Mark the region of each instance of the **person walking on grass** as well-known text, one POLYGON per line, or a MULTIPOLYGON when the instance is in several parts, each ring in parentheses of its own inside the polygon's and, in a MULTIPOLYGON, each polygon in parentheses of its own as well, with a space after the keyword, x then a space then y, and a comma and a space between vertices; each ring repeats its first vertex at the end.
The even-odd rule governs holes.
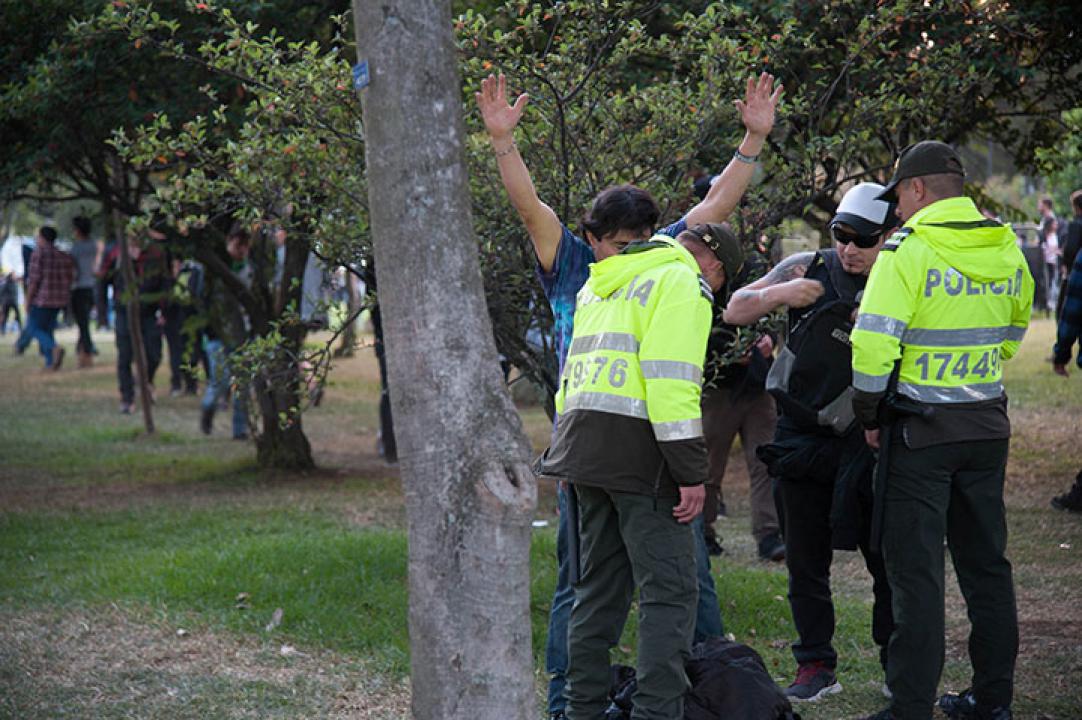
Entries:
MULTIPOLYGON (((230 390, 232 376, 228 364, 230 357, 248 338, 249 326, 248 319, 240 305, 220 278, 203 274, 204 286, 197 289, 196 295, 201 298, 207 315, 204 347, 210 369, 201 406, 200 430, 208 436, 213 430, 213 421, 220 402, 224 401, 230 390)), ((249 231, 238 221, 229 230, 226 241, 226 252, 234 276, 246 286, 251 286, 254 271, 248 259, 251 241, 249 231)), ((247 387, 239 386, 232 389, 232 436, 236 441, 248 438, 248 418, 247 387)))
POLYGON ((35 237, 36 247, 30 258, 26 284, 27 302, 29 309, 26 331, 20 337, 16 347, 17 354, 22 354, 32 340, 37 340, 41 354, 44 358, 44 368, 48 371, 57 371, 61 368, 65 351, 56 341, 53 335, 60 311, 68 305, 75 273, 75 265, 70 256, 55 247, 57 232, 52 226, 42 226, 35 237))
MULTIPOLYGON (((505 76, 488 76, 475 96, 497 161, 503 186, 529 235, 535 251, 541 283, 553 313, 559 369, 562 373, 572 339, 576 296, 589 277, 590 264, 622 251, 630 242, 646 240, 653 235, 659 219, 658 207, 648 192, 632 185, 613 186, 599 193, 582 222, 582 237, 573 233, 538 195, 529 171, 515 143, 515 131, 528 103, 528 95, 520 95, 512 106, 508 101, 505 76)), ((773 76, 764 73, 756 80, 749 77, 745 99, 736 103, 747 132, 733 158, 704 199, 677 222, 659 231, 672 238, 696 223, 723 222, 740 201, 754 172, 756 159, 773 127, 775 112, 782 90, 780 84, 775 91, 773 76)), ((574 598, 568 562, 567 495, 561 484, 557 492, 560 511, 557 535, 558 580, 551 607, 546 648, 546 670, 550 676, 547 711, 554 720, 564 717, 564 690, 567 661, 568 620, 574 598)), ((722 625, 703 535, 699 531, 696 546, 700 558, 699 611, 696 636, 700 638, 721 635, 722 625)))
POLYGON ((73 219, 73 234, 75 238, 71 251, 71 255, 75 262, 77 272, 71 295, 71 304, 79 333, 76 347, 79 367, 90 367, 93 362, 93 356, 99 353, 94 345, 90 330, 90 315, 93 307, 96 282, 95 271, 101 261, 101 245, 90 238, 91 224, 88 218, 80 216, 73 219))

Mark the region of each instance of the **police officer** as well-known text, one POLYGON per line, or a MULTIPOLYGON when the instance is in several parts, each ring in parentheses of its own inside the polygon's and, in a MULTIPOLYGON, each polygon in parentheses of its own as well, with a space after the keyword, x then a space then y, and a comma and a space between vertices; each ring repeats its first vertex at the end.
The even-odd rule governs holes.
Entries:
POLYGON ((581 572, 570 617, 567 713, 569 720, 593 720, 606 712, 610 682, 609 653, 618 641, 636 588, 639 593, 639 648, 633 718, 682 719, 683 697, 689 685, 683 668, 690 650, 697 601, 695 541, 691 521, 702 511, 706 460, 699 403, 702 366, 711 320, 711 295, 693 254, 666 236, 657 235, 591 265, 589 279, 578 296, 573 335, 556 400, 559 417, 553 444, 541 463, 541 474, 573 481, 579 499, 581 572))
POLYGON ((869 278, 853 337, 854 408, 870 446, 877 449, 882 433, 890 433, 891 446, 884 500, 883 553, 893 598, 895 628, 889 644, 887 675, 893 698, 889 708, 874 716, 875 720, 929 720, 944 659, 944 536, 948 544, 972 625, 969 646, 973 672, 971 693, 945 696, 939 702, 950 718, 1009 720, 1018 635, 1011 566, 1004 554, 1007 536, 1003 492, 1010 429, 1002 381, 1002 362, 1015 354, 1029 322, 1034 283, 1011 229, 984 217, 963 193, 964 170, 958 155, 946 144, 926 140, 903 150, 882 199, 895 201, 904 226, 888 240, 869 278), (881 427, 892 406, 909 405, 909 413, 881 427))

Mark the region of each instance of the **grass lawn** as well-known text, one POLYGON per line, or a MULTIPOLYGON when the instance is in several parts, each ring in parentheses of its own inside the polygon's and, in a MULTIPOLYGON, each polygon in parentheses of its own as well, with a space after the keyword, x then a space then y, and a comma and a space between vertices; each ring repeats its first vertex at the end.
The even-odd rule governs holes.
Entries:
MULTIPOLYGON (((227 412, 210 438, 197 432, 198 399, 166 397, 168 368, 158 371, 157 436, 143 437, 139 417, 118 415, 111 337, 98 334, 102 355, 94 369, 40 374, 36 355, 0 358, 0 718, 396 718, 408 716, 408 653, 404 513, 396 471, 374 455, 378 381, 370 350, 337 366, 323 403, 303 419, 321 469, 303 476, 260 472, 253 466, 254 448, 229 438, 227 412)), ((1006 365, 1014 431, 1006 497, 1022 633, 1015 708, 1017 718, 1075 720, 1082 715, 1082 611, 1076 598, 1082 589, 1082 517, 1052 511, 1047 500, 1067 488, 1082 462, 1078 441, 1082 415, 1082 379, 1054 377, 1047 362, 1054 328, 1044 320, 1035 323, 1018 358, 1006 365)), ((713 563, 727 631, 759 650, 778 682, 787 683, 795 670, 788 646, 795 636, 788 609, 784 567, 759 563, 749 531, 747 477, 740 454, 732 456, 725 494, 730 516, 718 522, 727 553, 713 563)), ((881 708, 881 676, 870 634, 870 583, 856 554, 837 553, 833 572, 838 612, 837 645, 844 692, 814 706, 798 708, 806 719, 849 718, 881 708)), ((538 516, 549 524, 534 531, 531 591, 539 718, 543 716, 543 650, 548 607, 555 579, 553 489, 543 485, 538 516)), ((942 689, 959 690, 968 685, 965 608, 952 578, 948 598, 948 651, 942 689)), ((523 407, 524 424, 537 447, 547 440, 548 422, 539 408, 523 407)), ((635 623, 633 617, 616 654, 620 661, 634 661, 635 623)), ((70 350, 75 335, 65 330, 60 337, 70 350)))

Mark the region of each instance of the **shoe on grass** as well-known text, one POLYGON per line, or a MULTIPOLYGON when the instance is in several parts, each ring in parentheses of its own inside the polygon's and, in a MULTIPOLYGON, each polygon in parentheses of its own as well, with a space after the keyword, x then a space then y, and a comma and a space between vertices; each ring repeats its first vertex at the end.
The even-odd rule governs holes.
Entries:
POLYGON ((131 415, 133 412, 133 404, 131 403, 122 402, 119 407, 120 414, 127 415, 131 415))
POLYGON ((1070 490, 1066 493, 1052 498, 1051 503, 1052 507, 1056 509, 1071 512, 1082 512, 1082 474, 1075 481, 1070 490))
POLYGON ((49 369, 55 372, 61 369, 65 353, 65 349, 58 345, 53 348, 51 362, 49 369))
POLYGON ((836 677, 834 669, 829 667, 822 661, 814 661, 800 664, 795 681, 783 692, 791 701, 802 702, 815 702, 829 695, 841 692, 842 688, 836 677))
POLYGON ((976 700, 971 689, 968 689, 959 694, 948 693, 940 697, 936 704, 950 720, 1012 720, 1012 714, 1009 707, 1000 706, 990 709, 983 709, 978 707, 976 700))
POLYGON ((720 556, 724 554, 724 549, 716 536, 705 540, 706 549, 709 556, 720 556))
POLYGON ((758 543, 758 555, 761 560, 776 562, 780 562, 785 559, 785 546, 778 532, 774 532, 762 538, 758 543))
POLYGON ((215 411, 214 405, 210 407, 204 407, 201 409, 200 422, 200 430, 206 435, 210 435, 213 427, 213 419, 215 411))

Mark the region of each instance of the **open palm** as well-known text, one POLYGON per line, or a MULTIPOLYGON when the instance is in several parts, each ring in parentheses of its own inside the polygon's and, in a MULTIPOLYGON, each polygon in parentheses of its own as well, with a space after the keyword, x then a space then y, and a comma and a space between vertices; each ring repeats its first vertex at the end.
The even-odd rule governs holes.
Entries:
POLYGON ((774 76, 764 72, 756 79, 752 76, 748 76, 745 99, 733 101, 741 115, 743 123, 749 132, 758 135, 765 136, 769 134, 774 124, 776 108, 784 89, 780 83, 774 89, 774 76))
POLYGON ((523 94, 518 97, 513 106, 508 103, 506 89, 506 78, 501 74, 497 77, 490 75, 482 81, 481 88, 475 95, 486 129, 493 138, 505 137, 512 132, 520 120, 528 101, 528 95, 523 94))

